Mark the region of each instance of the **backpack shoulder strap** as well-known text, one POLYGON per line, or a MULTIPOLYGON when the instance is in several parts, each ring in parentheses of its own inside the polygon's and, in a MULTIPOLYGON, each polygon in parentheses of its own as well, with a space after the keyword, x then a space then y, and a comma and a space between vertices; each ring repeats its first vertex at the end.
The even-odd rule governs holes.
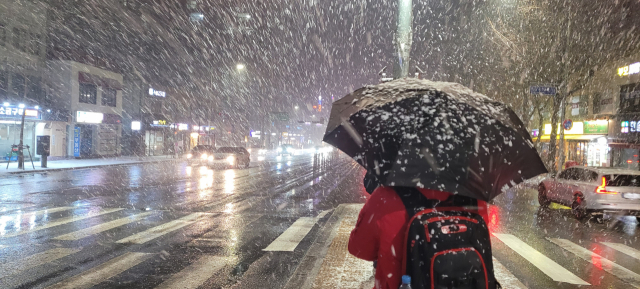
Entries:
POLYGON ((399 196, 403 203, 409 215, 409 218, 413 217, 416 214, 426 208, 433 208, 441 201, 428 199, 415 187, 394 187, 395 192, 399 196))

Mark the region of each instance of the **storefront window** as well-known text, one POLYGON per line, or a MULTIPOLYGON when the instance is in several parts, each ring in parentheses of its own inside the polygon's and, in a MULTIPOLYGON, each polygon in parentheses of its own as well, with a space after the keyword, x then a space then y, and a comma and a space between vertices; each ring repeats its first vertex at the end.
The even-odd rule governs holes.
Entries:
MULTIPOLYGON (((11 145, 18 145, 20 140, 20 124, 18 120, 17 122, 8 124, 0 124, 0 156, 3 160, 7 160, 11 152, 11 145)), ((25 122, 24 131, 23 141, 24 145, 28 145, 32 147, 31 148, 33 151, 34 139, 34 133, 35 123, 25 122)), ((24 154, 28 159, 28 153, 25 148, 24 154)), ((17 158, 15 152, 12 161, 15 161, 17 158)), ((32 151, 32 155, 34 156, 32 151)))

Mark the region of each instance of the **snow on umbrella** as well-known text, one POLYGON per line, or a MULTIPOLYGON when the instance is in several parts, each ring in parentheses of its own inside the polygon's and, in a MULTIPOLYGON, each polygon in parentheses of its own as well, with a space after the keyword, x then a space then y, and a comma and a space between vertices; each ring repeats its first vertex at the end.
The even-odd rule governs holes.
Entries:
POLYGON ((418 187, 450 192, 488 201, 507 189, 527 179, 547 172, 522 122, 511 109, 457 83, 436 82, 407 78, 362 88, 337 101, 333 105, 324 140, 349 155, 369 171, 375 174, 382 185, 418 187))

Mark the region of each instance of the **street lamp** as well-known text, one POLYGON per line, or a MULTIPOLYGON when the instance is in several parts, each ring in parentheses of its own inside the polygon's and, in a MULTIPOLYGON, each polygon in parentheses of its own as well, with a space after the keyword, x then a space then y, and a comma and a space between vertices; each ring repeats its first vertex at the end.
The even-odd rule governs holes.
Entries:
POLYGON ((237 70, 238 70, 240 71, 245 69, 245 65, 240 63, 241 64, 237 64, 236 66, 237 70))
POLYGON ((297 110, 299 109, 299 106, 296 105, 294 108, 297 110))

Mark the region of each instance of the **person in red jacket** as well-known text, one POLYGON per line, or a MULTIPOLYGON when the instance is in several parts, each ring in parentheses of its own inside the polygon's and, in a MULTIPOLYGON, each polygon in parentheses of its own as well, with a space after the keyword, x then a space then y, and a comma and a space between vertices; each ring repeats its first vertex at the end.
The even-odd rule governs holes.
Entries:
MULTIPOLYGON (((409 216, 402 201, 392 187, 379 186, 375 189, 361 210, 355 227, 351 233, 348 245, 349 252, 356 257, 369 261, 377 261, 375 276, 375 289, 397 289, 401 283, 403 257, 405 253, 404 238, 409 220, 409 216)), ((443 201, 450 197, 450 193, 425 189, 418 189, 427 199, 435 199, 443 201)), ((478 201, 479 213, 486 221, 487 217, 486 203, 478 201)))

